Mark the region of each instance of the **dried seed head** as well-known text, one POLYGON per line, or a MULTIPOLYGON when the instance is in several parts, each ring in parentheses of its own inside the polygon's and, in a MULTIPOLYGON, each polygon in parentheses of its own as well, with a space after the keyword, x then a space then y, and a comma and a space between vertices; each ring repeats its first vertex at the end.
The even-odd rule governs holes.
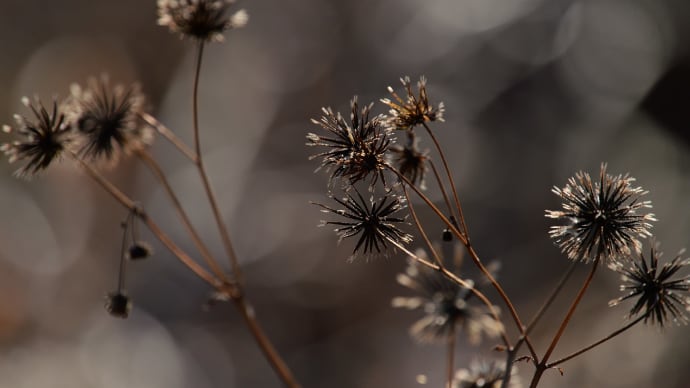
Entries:
POLYGON ((111 315, 115 317, 122 318, 127 318, 130 312, 132 307, 132 303, 129 297, 122 291, 116 291, 108 294, 106 298, 105 308, 107 312, 111 315))
POLYGON ((426 87, 426 79, 422 76, 417 83, 418 93, 413 93, 410 77, 401 78, 401 82, 407 94, 404 98, 398 95, 391 86, 387 88, 393 97, 393 100, 386 98, 380 100, 391 109, 385 119, 387 126, 393 129, 402 129, 409 130, 416 126, 426 122, 443 121, 444 105, 441 101, 435 108, 429 103, 426 87))
MULTIPOLYGON (((492 338, 500 335, 503 330, 503 325, 492 317, 484 306, 475 306, 470 304, 469 300, 473 294, 472 289, 463 286, 447 278, 443 273, 421 265, 411 258, 405 273, 398 275, 397 280, 402 285, 418 292, 421 296, 411 297, 395 297, 392 302, 393 307, 405 308, 413 310, 424 310, 425 316, 414 324, 409 331, 412 337, 421 343, 444 343, 457 333, 457 329, 463 330, 471 344, 479 344, 482 334, 492 338)), ((417 256, 426 258, 425 252, 419 249, 417 256)), ((473 285, 472 280, 465 280, 468 284, 473 285)))
POLYGON ((236 0, 158 0, 158 25, 167 26, 172 32, 179 33, 182 38, 186 37, 200 40, 222 42, 224 39, 223 34, 226 30, 244 27, 248 21, 248 14, 244 9, 240 10, 229 16, 227 14, 228 9, 236 0))
POLYGON ((659 259, 663 255, 658 249, 658 245, 652 244, 648 260, 642 253, 611 264, 610 268, 622 275, 623 284, 619 288, 627 294, 609 302, 609 306, 615 306, 628 299, 637 298, 627 317, 631 319, 640 314, 644 314, 644 322, 658 325, 663 328, 670 319, 673 323, 686 325, 689 321, 686 313, 690 307, 690 299, 688 295, 690 288, 690 276, 673 278, 680 269, 690 264, 690 260, 681 258, 682 251, 672 260, 659 268, 659 259))
POLYGON ((153 255, 153 248, 147 243, 143 241, 136 241, 129 247, 126 254, 126 258, 132 260, 140 260, 148 258, 153 255))
POLYGON ((341 239, 360 235, 350 259, 354 259, 360 251, 365 255, 382 254, 387 255, 390 245, 397 247, 405 245, 412 241, 412 237, 398 228, 398 225, 405 223, 405 217, 396 217, 395 213, 405 208, 398 198, 391 195, 385 196, 376 201, 372 198, 367 202, 355 188, 355 196, 349 193, 342 199, 331 197, 335 201, 346 208, 336 209, 326 205, 314 203, 322 208, 323 212, 336 214, 348 219, 344 221, 322 221, 322 225, 337 225, 336 232, 341 239))
POLYGON ((428 158, 428 152, 422 152, 417 147, 417 140, 413 131, 407 131, 408 136, 408 140, 405 146, 398 145, 394 145, 390 147, 392 159, 392 163, 402 175, 406 177, 412 184, 418 185, 420 189, 426 190, 424 178, 426 171, 426 165, 428 158))
POLYGON ((144 111, 145 99, 137 83, 126 87, 120 84, 112 87, 106 75, 99 78, 91 78, 84 89, 76 84, 72 86, 72 95, 68 104, 67 117, 80 136, 79 152, 85 157, 111 166, 117 163, 121 155, 127 155, 152 143, 155 131, 142 120, 141 115, 144 111))
POLYGON ((326 147, 325 151, 311 156, 310 159, 321 158, 321 168, 331 171, 331 183, 340 178, 345 179, 345 186, 348 187, 371 176, 370 186, 373 186, 379 178, 385 183, 386 154, 392 141, 391 132, 381 127, 381 116, 370 118, 371 104, 360 109, 355 96, 351 102, 350 124, 338 113, 334 113, 331 108, 322 108, 324 114, 320 120, 311 121, 329 132, 325 135, 319 135, 312 133, 307 134, 308 146, 326 147))
POLYGON ((16 123, 15 127, 3 125, 3 133, 16 133, 20 138, 10 143, 1 144, 0 148, 8 157, 10 163, 17 161, 28 161, 25 165, 15 172, 16 175, 27 178, 47 169, 52 162, 59 159, 61 155, 68 147, 73 139, 71 128, 65 119, 62 108, 55 99, 50 113, 37 97, 32 101, 24 97, 21 102, 32 111, 34 117, 30 118, 18 115, 14 116, 16 123))
POLYGON ((545 216, 566 222, 566 225, 552 226, 549 233, 563 252, 571 259, 587 262, 591 260, 603 260, 614 261, 620 257, 628 256, 633 252, 639 252, 641 246, 640 239, 651 235, 651 221, 656 221, 652 213, 638 214, 642 209, 651 208, 651 201, 640 201, 640 197, 648 193, 640 187, 633 187, 634 178, 624 175, 613 176, 606 173, 606 164, 601 164, 599 181, 593 181, 588 173, 580 172, 570 179, 563 189, 555 187, 551 190, 563 200, 562 209, 557 211, 547 210, 545 216))

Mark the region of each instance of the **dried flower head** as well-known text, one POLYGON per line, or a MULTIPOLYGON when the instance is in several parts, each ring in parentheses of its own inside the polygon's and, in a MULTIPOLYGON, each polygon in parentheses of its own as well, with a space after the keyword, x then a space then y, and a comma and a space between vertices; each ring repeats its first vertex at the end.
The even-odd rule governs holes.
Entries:
POLYGON ((563 189, 555 187, 551 190, 563 199, 562 210, 555 211, 547 210, 545 216, 567 222, 565 225, 552 226, 549 233, 559 247, 570 259, 583 261, 596 260, 606 260, 611 261, 621 257, 630 255, 632 251, 639 252, 641 245, 639 238, 650 236, 651 221, 656 221, 653 214, 637 214, 640 210, 651 207, 651 201, 640 201, 641 196, 648 193, 640 187, 633 187, 634 178, 627 175, 612 176, 606 173, 606 164, 601 164, 599 181, 593 181, 589 174, 581 171, 571 178, 563 189))
MULTIPOLYGON (((506 372, 505 366, 505 362, 497 361, 477 360, 473 360, 470 365, 470 369, 461 369, 457 371, 452 383, 452 388, 497 388, 502 387, 502 383, 506 372)), ((511 370, 511 376, 510 381, 506 388, 520 388, 522 385, 517 375, 517 370, 515 366, 511 370)))
POLYGON ((92 77, 88 82, 87 87, 83 89, 77 84, 73 85, 71 89, 72 95, 68 105, 67 115, 70 122, 80 136, 81 143, 79 147, 80 154, 95 161, 104 161, 110 164, 116 163, 121 155, 143 148, 151 143, 153 139, 154 131, 142 120, 141 115, 144 111, 145 99, 137 83, 126 87, 122 85, 111 86, 107 77, 103 76, 97 79, 92 77))
POLYGON ((168 26, 172 32, 179 33, 181 37, 187 37, 205 41, 213 41, 220 42, 224 40, 223 34, 226 30, 244 27, 248 21, 248 13, 243 9, 228 16, 228 9, 236 0, 158 0, 158 24, 162 26, 168 26))
POLYGON ((126 258, 132 260, 140 260, 148 258, 153 255, 153 248, 147 243, 143 241, 135 241, 128 249, 126 253, 126 258))
POLYGON ((690 299, 687 294, 690 289, 690 275, 673 279, 677 272, 682 268, 690 264, 690 260, 681 258, 682 250, 672 261, 665 263, 660 269, 658 262, 662 254, 653 243, 647 260, 642 253, 634 257, 630 257, 623 261, 613 263, 609 266, 622 275, 623 283, 620 287, 621 291, 627 292, 627 294, 609 302, 609 306, 614 306, 628 299, 638 298, 629 313, 628 318, 632 318, 640 313, 644 314, 644 323, 658 324, 662 328, 670 319, 677 324, 685 324, 689 322, 686 312, 690 307, 690 299))
POLYGON ((359 235, 359 238, 350 259, 354 259, 360 250, 364 255, 388 253, 389 244, 398 247, 409 243, 413 239, 410 235, 399 229, 397 225, 405 222, 405 218, 394 215, 404 207, 397 197, 385 196, 376 201, 372 197, 368 201, 363 198, 359 191, 355 190, 356 197, 349 193, 342 199, 331 196, 337 203, 345 207, 345 209, 338 209, 322 204, 314 203, 322 208, 323 212, 336 214, 345 217, 348 221, 322 221, 321 226, 330 225, 337 225, 335 232, 339 235, 340 240, 359 235))
POLYGON ((60 158, 62 152, 66 150, 72 139, 71 130, 56 100, 53 101, 52 112, 48 111, 36 97, 33 102, 26 97, 22 99, 24 105, 30 109, 34 115, 33 119, 15 114, 16 128, 5 124, 2 129, 6 133, 16 132, 21 138, 12 142, 2 144, 0 148, 8 157, 10 163, 23 160, 28 160, 25 165, 15 172, 16 176, 29 177, 43 171, 54 161, 60 158))
MULTIPOLYGON (((416 291, 422 295, 415 297, 395 297, 392 302, 393 307, 406 308, 412 310, 421 309, 426 315, 411 327, 410 332, 413 338, 422 343, 445 343, 456 334, 458 329, 462 330, 467 336, 470 343, 476 344, 480 342, 482 334, 492 338, 500 335, 503 330, 503 325, 492 317, 485 307, 470 305, 469 300, 473 294, 472 289, 458 284, 446 277, 443 273, 421 265, 411 258, 405 273, 398 275, 397 280, 400 284, 416 291)), ((417 256, 426 258, 424 251, 418 250, 417 256)), ((465 281, 470 285, 475 284, 470 280, 465 281)))
POLYGON ((321 108, 324 114, 319 121, 312 119, 312 121, 330 133, 326 135, 319 135, 312 133, 307 134, 307 146, 327 147, 325 151, 311 156, 309 159, 322 158, 320 167, 331 171, 331 182, 339 178, 346 178, 346 185, 351 185, 372 175, 371 183, 372 187, 380 177, 385 184, 384 172, 387 166, 385 155, 392 141, 390 132, 382 127, 380 116, 370 118, 371 103, 360 110, 355 96, 351 101, 350 125, 339 113, 334 113, 331 108, 321 108))
POLYGON ((400 79, 406 93, 406 97, 400 97, 390 85, 388 89, 395 101, 385 98, 380 101, 390 108, 389 114, 386 118, 386 122, 389 127, 393 129, 411 129, 426 122, 443 121, 444 104, 440 102, 435 109, 429 102, 426 90, 426 79, 422 76, 417 83, 418 95, 413 92, 410 78, 406 76, 400 79))
POLYGON ((409 180, 413 184, 417 184, 422 190, 426 189, 424 179, 426 169, 426 165, 428 158, 427 152, 420 151, 417 147, 417 142, 413 131, 408 131, 408 140, 406 146, 394 145, 390 147, 392 158, 392 162, 399 172, 409 180))
POLYGON ((129 297, 122 291, 116 291, 108 294, 106 298, 105 308, 107 312, 111 315, 115 317, 122 318, 127 318, 130 312, 132 307, 132 303, 129 297))

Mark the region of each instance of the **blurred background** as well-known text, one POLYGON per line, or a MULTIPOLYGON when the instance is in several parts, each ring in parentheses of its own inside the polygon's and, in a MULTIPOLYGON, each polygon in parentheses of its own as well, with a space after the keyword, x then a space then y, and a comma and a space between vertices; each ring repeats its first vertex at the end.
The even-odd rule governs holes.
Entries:
MULTIPOLYGON (((227 33, 225 44, 209 44, 204 61, 200 96, 202 139, 208 169, 246 273, 248 294, 265 329, 305 387, 415 387, 423 374, 429 387, 443 386, 445 347, 416 345, 407 332, 421 313, 391 309, 392 297, 413 294, 395 282, 395 275, 405 269, 404 256, 348 263, 353 241, 340 243, 329 228, 316 228, 322 215, 309 201, 326 201, 326 175, 317 172, 304 141, 323 105, 345 113, 353 94, 385 111, 379 102, 389 85, 399 88, 398 77, 426 75, 431 102, 446 104, 446 122, 433 125, 451 161, 475 247, 483 258, 502 262, 499 278, 526 321, 569 265, 548 237, 544 210, 561 206, 550 190, 580 169, 597 173, 601 162, 608 162, 610 173, 630 173, 649 192, 658 220, 653 230, 668 258, 690 243, 690 131, 686 128, 690 85, 690 3, 684 0, 280 0, 241 1, 251 16, 246 28, 227 33)), ((220 304, 206 312, 202 307, 211 291, 147 234, 157 251, 153 259, 129 266, 127 289, 135 304, 129 320, 112 319, 103 309, 104 295, 116 288, 122 221, 128 213, 68 162, 29 182, 11 177, 16 167, 0 164, 0 388, 42 387, 278 387, 279 383, 232 306, 220 304)), ((21 96, 65 97, 71 84, 107 72, 115 83, 141 82, 153 114, 187 140, 191 140, 191 93, 194 46, 156 25, 156 1, 4 0, 0 5, 0 121, 10 124, 14 113, 26 113, 20 102, 21 96)), ((687 327, 660 329, 640 326, 564 366, 564 377, 550 370, 542 381, 544 387, 688 387, 690 342, 687 327)), ((554 356, 568 354, 622 326, 628 305, 608 309, 607 301, 618 296, 618 277, 609 270, 600 272, 554 356)), ((215 254, 224 255, 195 170, 161 137, 152 148, 215 254)), ((106 174, 144 206, 184 248, 195 251, 151 173, 133 159, 106 174)), ((534 335, 534 341, 543 352, 588 268, 583 264, 534 335)), ((457 367, 465 367, 476 354, 491 356, 492 340, 472 348, 463 338, 458 346, 457 367)), ((420 211, 430 231, 442 227, 428 212, 420 211)), ((520 365, 523 381, 531 376, 530 365, 520 365)), ((440 199, 430 183, 429 196, 440 199)))

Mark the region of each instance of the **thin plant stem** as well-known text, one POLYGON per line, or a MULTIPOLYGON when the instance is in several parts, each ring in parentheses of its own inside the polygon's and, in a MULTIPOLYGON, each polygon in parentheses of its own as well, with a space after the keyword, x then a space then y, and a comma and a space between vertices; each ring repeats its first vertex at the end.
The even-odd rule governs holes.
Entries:
MULTIPOLYGON (((528 336, 524 335, 525 328, 521 321, 515 308, 510 299, 500 285, 481 262, 476 252, 463 234, 461 234, 454 224, 431 202, 431 200, 396 169, 388 164, 387 168, 395 174, 417 194, 437 215, 448 227, 452 232, 466 247, 468 252, 479 269, 485 275, 492 285, 497 291, 507 306, 515 323, 521 335, 525 337, 525 341, 535 362, 538 360, 536 352, 528 336)), ((452 272, 445 270, 444 273, 448 274, 452 274, 452 272)))
POLYGON ((71 155, 91 178, 95 180, 100 186, 126 208, 142 220, 156 237, 185 265, 194 273, 216 289, 229 295, 241 313, 250 331, 269 362, 273 367, 278 375, 287 387, 294 388, 300 387, 281 358, 276 351, 256 320, 253 310, 242 293, 238 289, 220 281, 202 267, 174 243, 172 239, 163 232, 154 221, 125 194, 93 168, 76 155, 72 153, 71 155))
POLYGON ((123 206, 131 211, 148 226, 151 231, 171 252, 176 257, 195 274, 212 286, 220 290, 224 289, 224 285, 209 272, 201 266, 185 252, 166 234, 159 227, 136 203, 87 163, 72 152, 71 156, 88 175, 123 206))
POLYGON ((133 213, 130 211, 127 216, 126 220, 122 225, 123 231, 123 235, 121 245, 120 261, 119 265, 118 280, 118 293, 122 292, 125 286, 126 266, 125 254, 127 238, 127 226, 131 219, 133 213))
POLYGON ((240 266, 226 225, 222 217, 214 194, 204 167, 200 144, 199 133, 198 94, 200 73, 204 48, 204 41, 200 39, 197 43, 197 52, 194 76, 192 101, 193 119, 194 145, 196 157, 196 166, 201 179, 226 252, 230 262, 238 294, 233 296, 233 301, 240 311, 247 325, 266 358, 286 386, 292 388, 299 388, 300 386, 257 322, 253 309, 242 292, 243 278, 240 266))
POLYGON ((592 281, 593 278, 599 265, 599 260, 598 258, 593 261, 592 268, 579 291, 576 297, 573 301, 550 344, 547 350, 538 365, 529 388, 536 388, 540 379, 544 371, 548 368, 547 364, 548 360, 562 336, 572 317, 576 309, 592 281))
POLYGON ((192 224, 178 197, 172 188, 166 176, 158 163, 153 159, 148 151, 141 150, 136 153, 140 158, 151 170, 165 190, 168 196, 173 203, 173 207, 180 217, 182 222, 196 247, 206 263, 214 274, 223 281, 227 282, 227 279, 222 269, 205 244, 192 224))
POLYGON ((297 388, 301 387, 284 361, 274 347, 259 324, 255 316, 254 310, 245 297, 241 296, 233 299, 235 305, 241 314, 260 348, 276 373, 286 387, 293 388, 297 388))
POLYGON ((459 216, 459 220, 461 224, 463 232, 466 237, 467 245, 470 245, 468 230, 459 198, 451 171, 449 167, 444 153, 435 135, 428 125, 424 121, 423 126, 431 138, 440 157, 445 171, 446 172, 453 195, 455 203, 459 216))
POLYGON ((556 298, 560 293, 570 277, 574 272, 577 266, 575 261, 572 261, 569 266, 567 271, 563 275, 547 299, 540 308, 534 316, 530 321, 525 330, 525 333, 528 335, 533 329, 551 305, 556 298))
POLYGON ((448 343, 447 356, 447 388, 451 388, 454 374, 454 366, 455 350, 456 340, 455 325, 451 329, 448 343))
MULTIPOLYGON (((424 259, 413 253, 403 246, 395 241, 391 241, 395 246, 419 263, 426 266, 431 269, 439 271, 450 280, 463 287, 468 289, 486 305, 493 318, 498 322, 500 322, 500 318, 496 309, 489 299, 480 291, 471 284, 463 280, 445 267, 436 255, 434 260, 438 263, 433 263, 424 259)), ((427 245, 432 252, 436 253, 419 221, 414 215, 413 217, 418 229, 427 243, 427 245)), ((506 347, 511 348, 510 341, 506 335, 505 330, 501 330, 501 337, 506 347)), ((411 213, 413 213, 414 209, 411 209, 411 213)))
POLYGON ((200 146, 199 131, 198 95, 200 72, 203 56, 204 44, 204 40, 198 40, 196 61, 193 88, 193 119, 194 147, 196 155, 196 166, 199 174, 216 222, 225 250, 230 262, 235 281, 239 284, 243 284, 242 273, 226 224, 222 217, 214 194, 205 170, 200 146))
POLYGON ((547 368, 555 367, 580 355, 610 340, 621 334, 634 326, 648 316, 648 314, 644 314, 603 338, 567 356, 546 365, 547 368))
POLYGON ((172 144, 186 157, 193 163, 196 164, 197 162, 197 157, 193 151, 171 130, 164 125, 153 116, 147 113, 141 113, 140 116, 145 122, 168 140, 172 144))
POLYGON ((408 204, 408 209, 419 232, 426 245, 429 249, 434 259, 440 268, 444 267, 443 262, 441 258, 428 237, 417 216, 414 206, 410 200, 409 194, 406 187, 403 185, 402 187, 404 195, 408 204))
POLYGON ((454 211, 449 198, 442 181, 439 173, 433 160, 429 158, 428 161, 440 189, 450 215, 454 215, 454 211))

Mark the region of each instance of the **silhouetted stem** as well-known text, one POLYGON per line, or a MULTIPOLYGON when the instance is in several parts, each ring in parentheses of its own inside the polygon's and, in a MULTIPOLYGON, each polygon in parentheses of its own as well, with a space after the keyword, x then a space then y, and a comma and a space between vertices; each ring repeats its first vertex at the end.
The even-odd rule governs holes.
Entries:
MULTIPOLYGON (((445 276, 457 284, 468 289, 484 303, 487 307, 492 316, 497 322, 501 322, 497 310, 488 298, 471 284, 463 280, 446 268, 434 248, 419 220, 414 209, 414 207, 410 200, 409 195, 405 187, 403 185, 403 191, 408 204, 408 208, 416 226, 427 246, 431 251, 437 264, 433 264, 420 258, 403 247, 400 244, 394 243, 395 245, 406 253, 412 258, 418 262, 434 270, 439 271, 445 276)), ((503 327, 500 334, 506 347, 511 348, 510 341, 507 336, 503 327)))
POLYGON ((75 154, 71 154, 71 157, 78 162, 81 168, 97 183, 107 192, 115 198, 118 202, 131 211, 146 224, 153 234, 186 266, 194 273, 213 287, 221 290, 225 287, 214 276, 203 268, 179 247, 174 242, 169 236, 162 231, 154 221, 125 194, 86 162, 85 162, 75 154))
POLYGON ((196 164, 197 162, 197 158, 193 151, 172 131, 151 115, 147 113, 143 113, 139 115, 148 125, 155 129, 163 136, 169 141, 185 156, 191 161, 196 164))
POLYGON ((173 203, 173 207, 181 218, 182 222, 196 247, 208 266, 217 277, 227 283, 227 279, 223 271, 205 244, 192 224, 187 214, 161 168, 146 150, 141 150, 136 153, 151 170, 165 190, 168 196, 173 203))
MULTIPOLYGON (((467 242, 464 236, 460 233, 456 227, 431 201, 431 200, 395 168, 389 165, 387 168, 394 173, 418 195, 437 215, 448 227, 459 240, 465 245, 473 260, 478 267, 499 293, 504 302, 508 307, 521 335, 525 337, 525 341, 529 348, 533 358, 537 361, 537 356, 531 343, 528 336, 524 335, 524 328, 515 308, 507 295, 495 279, 481 262, 477 254, 474 250, 467 242)), ((460 279, 442 266, 441 268, 446 275, 454 279, 460 279)))
POLYGON ((239 284, 243 284, 242 274, 236 254, 234 250, 226 224, 222 217, 207 175, 205 170, 200 146, 199 131, 198 108, 198 91, 201 65, 203 56, 204 44, 204 40, 198 40, 197 47, 197 51, 193 89, 193 121, 194 145, 196 156, 196 166, 202 181, 203 186, 205 191, 224 246, 225 250, 230 262, 235 280, 239 284))
POLYGON ((599 265, 599 261, 597 258, 593 263, 592 268, 566 314, 559 328, 547 350, 538 365, 529 388, 536 388, 541 377, 546 369, 548 369, 548 360, 557 345, 569 323, 576 309, 592 281, 593 278, 599 265))
POLYGON ((528 335, 548 309, 556 298, 560 293, 567 281, 570 277, 574 271, 577 263, 573 260, 570 264, 568 269, 565 273, 561 278, 552 292, 548 298, 540 308, 527 326, 525 331, 528 335))
POLYGON ((648 316, 645 313, 637 318, 626 325, 613 332, 600 340, 593 343, 569 355, 551 363, 547 364, 546 368, 551 368, 570 360, 600 345, 621 334, 634 326, 648 316))
POLYGON ((295 388, 299 388, 300 385, 274 347, 258 323, 253 309, 246 299, 242 295, 239 298, 233 299, 235 305, 241 314, 260 348, 276 373, 280 378, 286 387, 295 388))
POLYGON ((442 194, 450 215, 454 215, 453 207, 452 207, 451 203, 444 186, 439 173, 432 159, 429 159, 429 164, 431 168, 442 194))
POLYGON ((459 220, 463 231, 466 237, 467 245, 469 245, 469 238, 468 231, 465 220, 463 212, 452 174, 447 162, 445 155, 435 135, 428 125, 424 121, 423 126, 431 138, 440 157, 445 171, 447 175, 451 188, 460 220, 459 220))

